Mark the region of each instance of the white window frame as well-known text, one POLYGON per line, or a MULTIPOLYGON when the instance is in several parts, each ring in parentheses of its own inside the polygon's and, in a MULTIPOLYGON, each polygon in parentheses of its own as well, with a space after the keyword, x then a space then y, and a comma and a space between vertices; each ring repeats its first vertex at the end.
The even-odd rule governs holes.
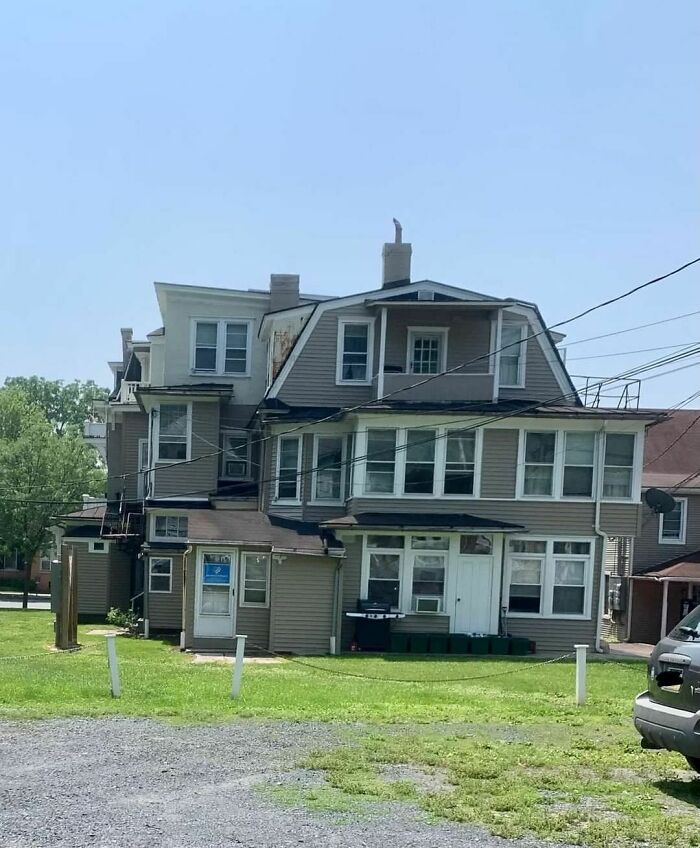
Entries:
POLYGON ((328 505, 341 504, 345 502, 346 469, 347 465, 347 433, 314 433, 313 438, 311 489, 309 503, 316 505, 328 505), (337 499, 320 499, 317 497, 316 490, 318 466, 318 453, 319 441, 323 438, 334 438, 340 440, 341 444, 340 488, 340 497, 337 499))
POLYGON ((163 512, 153 512, 150 517, 150 539, 154 541, 170 542, 178 544, 186 542, 189 534, 189 523, 188 517, 185 513, 163 512), (156 534, 156 518, 185 518, 188 522, 187 534, 184 536, 160 536, 156 534))
POLYGON ((473 500, 480 498, 483 442, 483 427, 475 427, 472 431, 475 435, 474 481, 473 494, 448 494, 444 493, 445 481, 447 435, 452 432, 458 433, 466 429, 457 423, 428 425, 420 423, 415 425, 398 428, 379 423, 375 426, 367 426, 358 431, 355 440, 355 454, 352 473, 358 477, 359 493, 355 487, 356 495, 373 499, 392 498, 398 497, 414 500, 448 499, 453 500, 473 500), (407 450, 407 430, 423 430, 427 435, 431 430, 436 432, 433 486, 432 493, 404 493, 407 450), (395 468, 394 473, 394 488, 392 492, 384 493, 375 493, 367 491, 367 458, 368 430, 396 430, 395 468))
MULTIPOLYGON (((223 451, 222 458, 221 479, 227 480, 244 481, 252 481, 252 471, 251 436, 251 432, 243 428, 223 427, 221 430, 223 451), (226 466, 230 452, 226 446, 226 440, 228 436, 241 436, 246 438, 246 474, 243 476, 229 476, 226 472, 226 466)), ((241 460, 232 460, 236 462, 241 460)))
POLYGON ((374 319, 361 317, 353 318, 338 318, 336 350, 336 385, 356 386, 371 385, 373 378, 374 332, 374 319), (368 345, 367 360, 367 374, 365 380, 349 380, 343 379, 342 375, 345 329, 346 325, 366 325, 368 329, 367 340, 368 345))
POLYGON ((155 465, 172 465, 191 460, 192 426, 192 402, 186 402, 174 400, 160 403, 153 409, 158 412, 153 421, 153 436, 155 448, 155 465), (161 406, 174 406, 185 406, 187 410, 186 453, 185 459, 160 459, 160 432, 161 406))
POLYGON ((190 374, 197 375, 224 376, 232 379, 241 378, 249 378, 251 374, 252 344, 253 335, 252 330, 254 322, 251 318, 236 317, 224 318, 192 317, 190 325, 190 374), (227 324, 239 324, 246 325, 246 367, 244 372, 229 372, 225 371, 226 347, 226 328, 227 324), (198 323, 217 324, 217 340, 216 365, 215 369, 203 369, 195 367, 196 339, 196 328, 198 323))
POLYGON ((506 618, 570 620, 592 620, 593 587, 596 565, 596 538, 576 536, 513 535, 506 538, 504 562, 505 569, 504 588, 504 606, 509 605, 512 565, 512 558, 529 558, 542 560, 541 589, 540 613, 512 612, 508 608, 506 618), (555 564, 556 560, 586 560, 584 590, 584 614, 561 614, 552 612, 553 604, 555 564), (511 552, 509 543, 511 541, 545 541, 546 550, 544 554, 511 552), (554 554, 553 547, 555 542, 578 542, 590 544, 590 554, 554 554))
POLYGON ((681 512, 680 529, 680 533, 678 538, 663 538, 663 529, 665 516, 662 512, 659 516, 658 544, 663 545, 686 545, 687 523, 687 498, 674 498, 679 503, 681 512))
POLYGON ((415 339, 424 336, 438 336, 440 340, 438 367, 436 374, 440 374, 446 370, 448 338, 448 332, 449 328, 445 327, 419 326, 408 326, 407 333, 406 374, 418 376, 435 376, 429 372, 414 372, 412 368, 413 360, 413 347, 415 339))
POLYGON ((248 550, 240 552, 240 574, 239 607, 256 608, 261 609, 270 607, 271 562, 271 554, 266 552, 257 552, 248 550), (261 556, 266 558, 266 574, 265 603, 245 601, 246 582, 247 573, 247 556, 261 556))
MULTIPOLYGON (((501 329, 501 341, 498 348, 503 348, 503 330, 512 326, 520 326, 520 353, 518 365, 518 382, 514 384, 509 384, 500 382, 501 369, 499 364, 499 388, 508 389, 517 389, 524 388, 526 383, 527 340, 529 332, 529 324, 516 324, 513 322, 503 322, 501 329)), ((498 353, 499 359, 504 354, 501 349, 498 353)))
POLYGON ((279 434, 276 438, 276 462, 275 485, 275 502, 279 503, 292 504, 298 505, 302 503, 302 478, 301 474, 303 458, 304 441, 301 434, 295 435, 291 435, 279 434), (297 485, 297 494, 295 498, 281 497, 279 493, 280 483, 281 451, 281 442, 285 439, 294 439, 298 442, 296 479, 297 485))
MULTIPOLYGON (((641 477, 642 469, 640 459, 640 436, 644 434, 633 433, 611 429, 605 431, 600 453, 599 483, 600 499, 605 502, 612 503, 639 503, 641 496, 641 477), (609 435, 625 435, 634 437, 630 497, 612 497, 603 495, 604 480, 606 464, 605 462, 606 440, 609 435)), ((612 467, 628 467, 626 466, 608 466, 612 467)))
POLYGON ((110 545, 109 541, 103 540, 92 540, 88 542, 88 552, 95 554, 108 554, 110 545), (94 545, 99 544, 105 546, 101 549, 96 549, 94 545))
POLYGON ((173 570, 173 558, 170 556, 159 556, 154 554, 154 555, 149 556, 148 571, 148 594, 172 594, 173 570), (153 576, 160 577, 164 577, 167 575, 161 574, 154 575, 152 569, 152 564, 154 560, 169 561, 169 572, 168 576, 169 580, 169 587, 167 590, 161 589, 157 590, 152 588, 152 580, 153 576))
POLYGON ((517 473, 516 471, 517 485, 516 490, 518 498, 526 500, 550 500, 557 499, 557 495, 561 493, 563 478, 563 463, 562 444, 564 440, 562 431, 547 429, 546 422, 539 428, 531 428, 520 430, 519 439, 517 473), (525 494, 524 490, 526 471, 526 465, 549 465, 549 463, 526 463, 526 447, 528 434, 554 434, 554 451, 552 463, 552 487, 550 495, 538 494, 525 494))
POLYGON ((42 556, 40 559, 40 566, 39 570, 43 573, 50 573, 52 565, 52 560, 50 556, 42 556), (45 567, 44 563, 48 563, 48 567, 45 567))

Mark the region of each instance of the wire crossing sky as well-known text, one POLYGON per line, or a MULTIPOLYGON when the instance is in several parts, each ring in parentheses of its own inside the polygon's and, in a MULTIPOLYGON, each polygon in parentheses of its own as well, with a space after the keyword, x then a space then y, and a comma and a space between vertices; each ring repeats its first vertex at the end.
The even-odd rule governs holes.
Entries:
MULTIPOLYGON (((700 5, 682 0, 665 6, 643 0, 593 0, 584 4, 539 0, 358 2, 348 5, 326 0, 230 0, 55 4, 29 0, 0 9, 0 73, 6 82, 0 102, 3 202, 0 206, 0 284, 3 324, 0 340, 0 377, 23 374, 110 381, 105 361, 119 355, 119 326, 132 326, 140 337, 161 324, 151 283, 155 280, 237 287, 266 287, 270 272, 300 273, 307 292, 342 294, 378 287, 382 243, 393 238, 392 216, 398 217, 414 250, 413 279, 429 278, 491 294, 536 301, 549 325, 700 253, 700 114, 698 109, 700 5)), ((570 327, 571 338, 581 339, 700 310, 700 271, 697 266, 570 327)), ((576 357, 640 349, 639 355, 579 363, 576 373, 615 374, 645 361, 645 349, 697 340, 698 315, 576 346, 576 357)), ((644 384, 642 404, 669 405, 698 387, 693 368, 644 384)))

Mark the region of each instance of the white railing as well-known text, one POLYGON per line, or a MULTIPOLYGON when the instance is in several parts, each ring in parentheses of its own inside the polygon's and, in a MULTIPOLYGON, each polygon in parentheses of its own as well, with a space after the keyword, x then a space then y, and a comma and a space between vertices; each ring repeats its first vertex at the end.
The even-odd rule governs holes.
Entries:
POLYGON ((138 388, 148 385, 146 383, 138 381, 122 381, 119 396, 119 402, 123 404, 133 404, 137 402, 135 394, 138 388))
POLYGON ((84 437, 88 439, 102 439, 106 438, 106 426, 105 422, 84 421, 84 437))

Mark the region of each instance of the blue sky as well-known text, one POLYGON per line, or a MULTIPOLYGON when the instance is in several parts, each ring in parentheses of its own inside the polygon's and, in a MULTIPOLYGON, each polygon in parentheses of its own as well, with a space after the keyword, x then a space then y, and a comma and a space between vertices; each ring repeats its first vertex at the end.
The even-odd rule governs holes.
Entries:
MULTIPOLYGON (((105 361, 119 354, 119 326, 133 326, 138 337, 159 325, 153 280, 248 288, 266 286, 270 272, 299 272, 306 291, 341 294, 375 287, 379 280, 381 243, 392 238, 391 217, 398 216, 414 249, 414 280, 426 277, 490 293, 537 301, 550 324, 700 254, 700 113, 698 109, 700 6, 695 2, 564 2, 560 0, 469 2, 269 0, 192 2, 44 3, 4 3, 0 17, 2 203, 0 207, 0 283, 4 316, 0 345, 0 378, 19 373, 109 381, 105 361)), ((700 267, 568 327, 571 341, 700 309, 700 267)), ((700 341, 700 315, 685 320, 572 348, 576 357, 700 341)), ((646 383, 641 400, 648 405, 673 404, 700 386, 698 367, 646 383)), ((613 374, 663 352, 578 361, 580 373, 613 374)))

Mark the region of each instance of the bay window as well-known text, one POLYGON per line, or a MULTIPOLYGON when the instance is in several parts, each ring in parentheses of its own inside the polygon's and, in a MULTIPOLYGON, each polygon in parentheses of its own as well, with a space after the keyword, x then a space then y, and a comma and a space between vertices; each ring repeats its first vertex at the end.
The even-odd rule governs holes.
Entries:
POLYGON ((313 500, 337 502, 342 501, 344 473, 344 435, 334 436, 316 435, 314 439, 313 478, 313 500))
POLYGON ((632 495, 632 489, 635 446, 635 434, 607 433, 605 437, 605 451, 603 481, 603 497, 629 499, 632 495))
POLYGON ((553 492, 554 471, 556 436, 556 432, 525 432, 525 454, 523 495, 552 496, 553 492))
POLYGON ((251 327, 253 322, 248 319, 204 319, 192 321, 192 345, 191 368, 194 373, 204 373, 217 375, 250 376, 251 327))
POLYGON ((590 618, 591 610, 593 564, 593 545, 592 541, 539 539, 511 539, 508 544, 507 564, 508 582, 508 615, 590 618))
POLYGON ((369 429, 367 435, 365 493, 370 494, 393 494, 395 481, 396 453, 396 430, 386 429, 369 429))
POLYGON ((158 443, 157 456, 159 461, 179 461, 188 459, 189 450, 190 408, 188 404, 171 404, 161 403, 157 413, 157 431, 158 443))
POLYGON ((278 440, 277 463, 277 500, 300 501, 301 444, 301 440, 299 436, 280 436, 278 440))
POLYGON ((434 484, 436 437, 436 430, 406 430, 405 468, 404 489, 404 494, 433 494, 434 484))
POLYGON ((339 321, 338 329, 336 373, 336 382, 341 384, 346 383, 355 383, 366 384, 371 381, 372 347, 372 321, 339 321))

